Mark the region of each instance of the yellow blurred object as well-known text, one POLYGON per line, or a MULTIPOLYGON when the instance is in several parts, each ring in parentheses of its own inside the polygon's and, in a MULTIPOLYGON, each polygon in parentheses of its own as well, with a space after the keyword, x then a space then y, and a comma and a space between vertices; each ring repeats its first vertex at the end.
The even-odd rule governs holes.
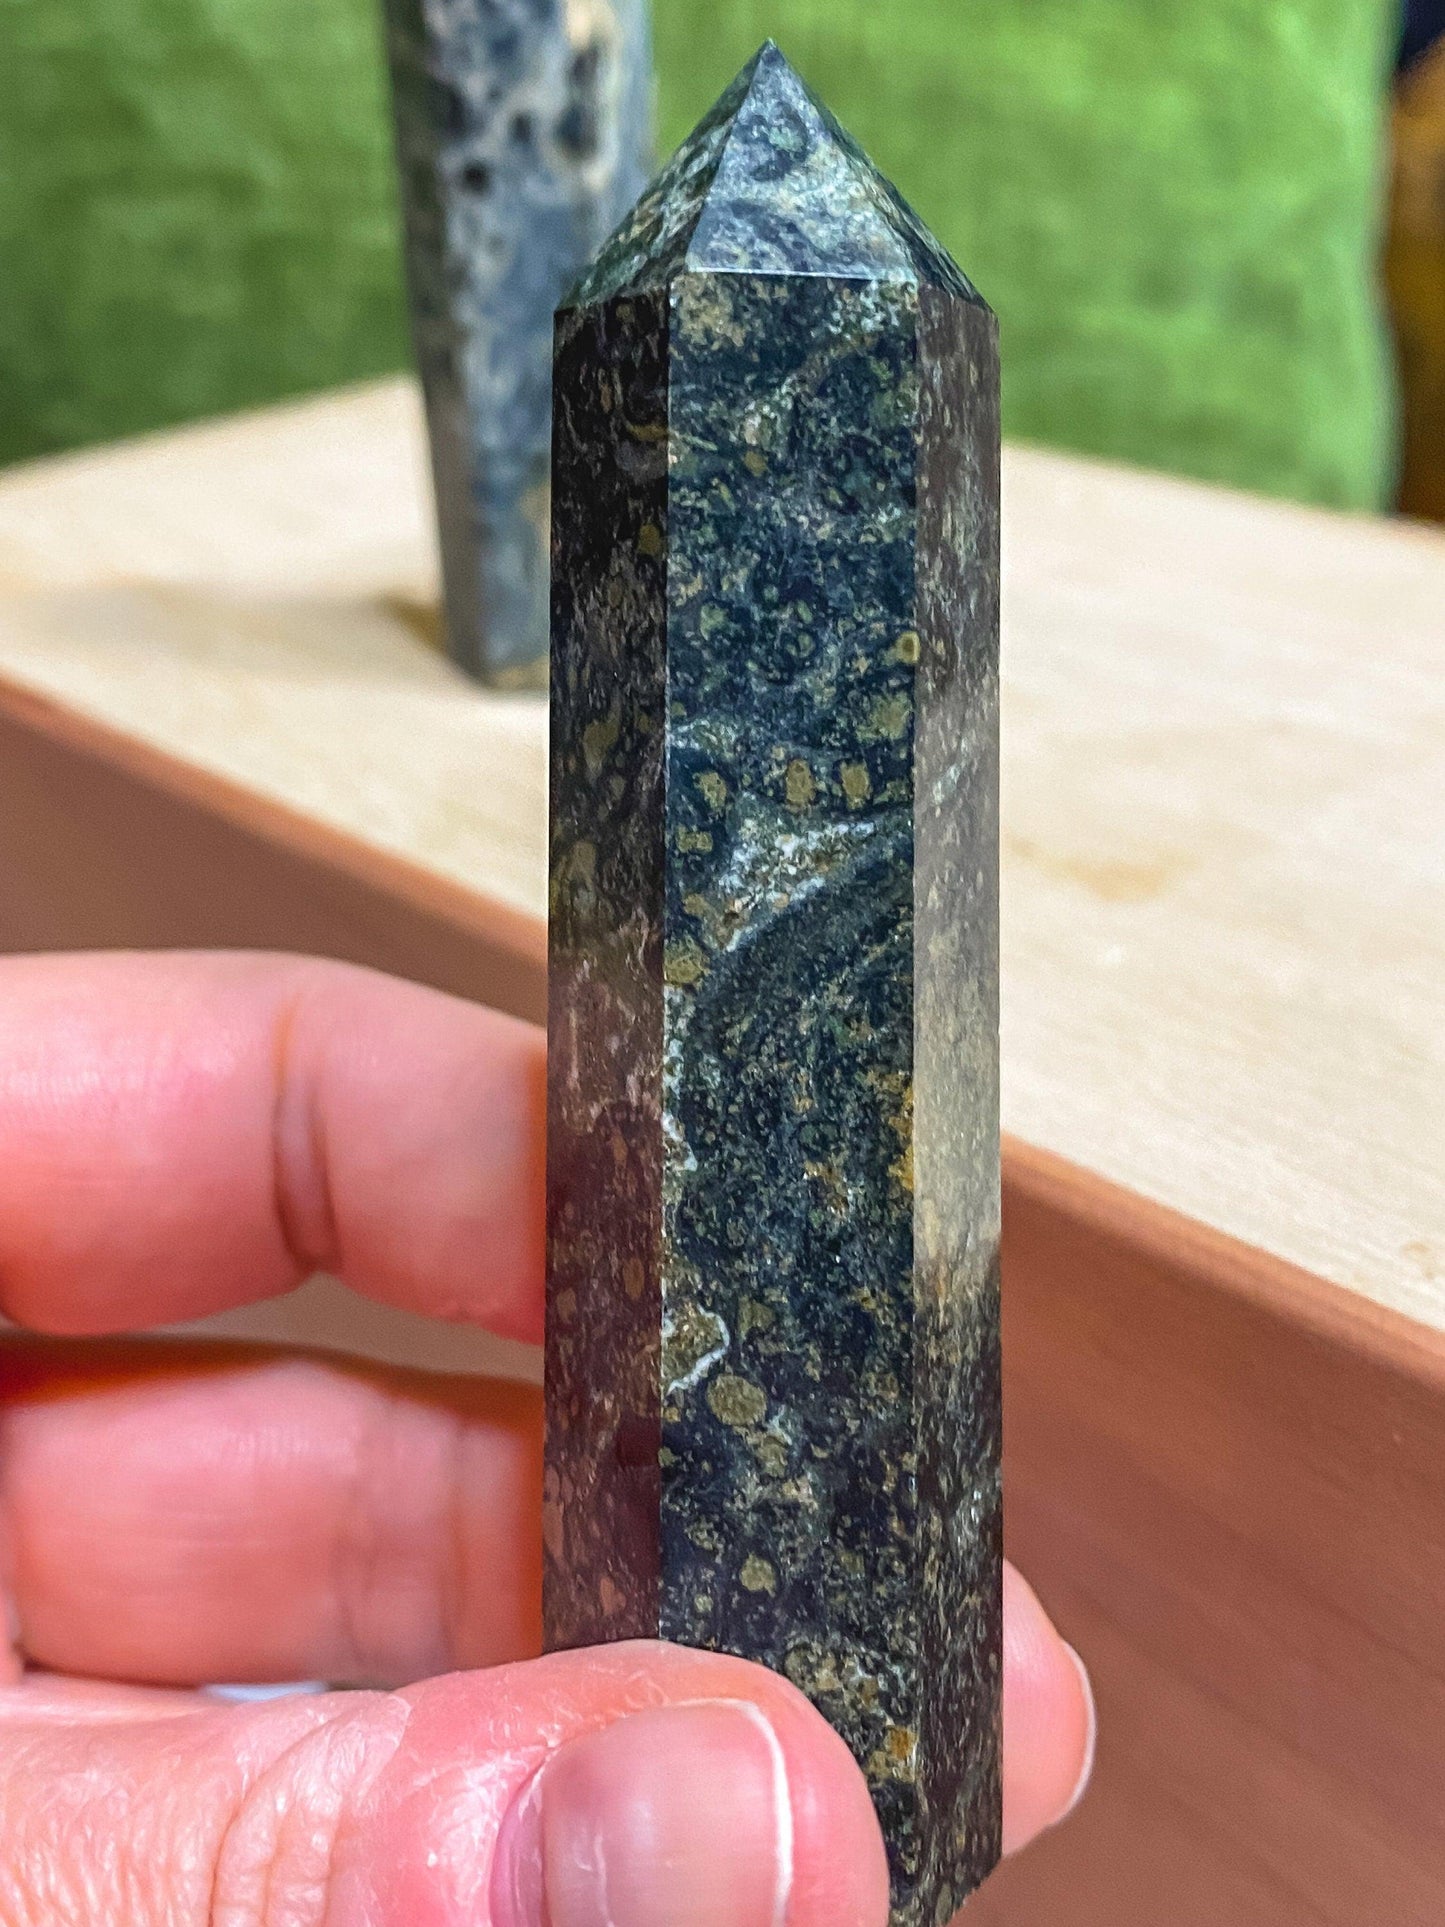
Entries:
POLYGON ((1400 83, 1394 114, 1395 153, 1386 270, 1399 354, 1403 420, 1399 507, 1405 514, 1445 521, 1445 43, 1440 43, 1409 72, 1400 83))

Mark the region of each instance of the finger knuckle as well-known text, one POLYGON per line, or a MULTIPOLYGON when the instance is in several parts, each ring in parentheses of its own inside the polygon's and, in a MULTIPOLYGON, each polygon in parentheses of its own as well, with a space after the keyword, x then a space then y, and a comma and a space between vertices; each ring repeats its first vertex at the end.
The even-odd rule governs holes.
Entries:
POLYGON ((218 1855, 207 1927, 325 1927, 338 1849, 374 1781, 392 1757, 401 1739, 409 1709, 400 1699, 357 1694, 355 1708, 297 1738, 248 1785, 226 1829, 218 1855))

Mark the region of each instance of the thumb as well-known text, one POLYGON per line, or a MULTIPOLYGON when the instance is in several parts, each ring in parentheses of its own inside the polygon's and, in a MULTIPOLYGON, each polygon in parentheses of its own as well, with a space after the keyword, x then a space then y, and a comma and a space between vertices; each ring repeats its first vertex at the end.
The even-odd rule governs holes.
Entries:
POLYGON ((842 1743, 789 1683, 741 1660, 637 1643, 437 1680, 398 1694, 337 1694, 225 1709, 175 1698, 123 1696, 96 1708, 34 1703, 23 1688, 0 1699, 0 1919, 126 1920, 127 1927, 677 1927, 885 1927, 888 1901, 884 1853, 864 1781, 842 1743))

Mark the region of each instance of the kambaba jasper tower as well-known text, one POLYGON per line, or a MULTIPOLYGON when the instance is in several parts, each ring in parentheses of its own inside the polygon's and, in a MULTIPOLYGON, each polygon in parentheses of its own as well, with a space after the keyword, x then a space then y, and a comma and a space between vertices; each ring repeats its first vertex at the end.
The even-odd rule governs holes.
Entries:
POLYGON ((995 316, 770 43, 671 161, 558 314, 554 382, 546 1631, 550 1648, 653 1636, 757 1658, 794 1679, 845 1737, 867 1775, 889 1846, 897 1927, 938 1927, 991 1869, 1000 1850, 1000 1492, 997 856, 999 373, 995 316))

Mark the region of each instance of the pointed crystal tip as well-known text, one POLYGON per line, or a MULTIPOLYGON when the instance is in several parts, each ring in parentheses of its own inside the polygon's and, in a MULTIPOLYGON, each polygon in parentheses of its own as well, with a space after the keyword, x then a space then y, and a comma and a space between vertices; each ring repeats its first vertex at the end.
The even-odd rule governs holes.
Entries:
POLYGON ((897 192, 799 77, 774 40, 768 40, 673 157, 605 247, 566 305, 580 306, 668 284, 683 273, 792 275, 935 285, 978 304, 982 298, 897 192))

